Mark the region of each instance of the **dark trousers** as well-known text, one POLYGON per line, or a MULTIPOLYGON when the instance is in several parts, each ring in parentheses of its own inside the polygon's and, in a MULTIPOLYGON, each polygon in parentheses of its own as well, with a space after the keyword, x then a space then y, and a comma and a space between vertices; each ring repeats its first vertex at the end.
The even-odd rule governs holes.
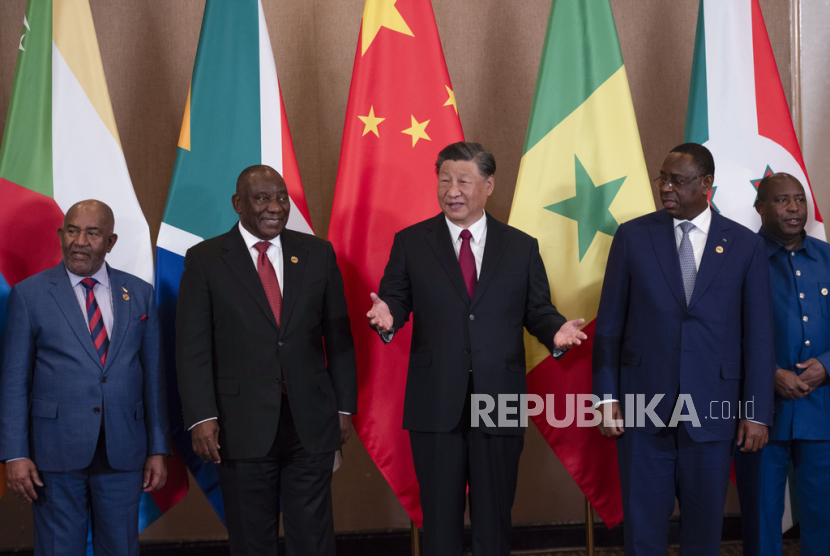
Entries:
POLYGON ((470 427, 470 395, 472 391, 472 376, 467 395, 467 402, 458 425, 451 432, 439 433, 409 431, 415 471, 420 485, 420 497, 424 520, 424 542, 423 555, 428 556, 461 556, 463 549, 464 512, 466 503, 466 490, 468 483, 473 551, 474 556, 509 556, 511 545, 511 510, 515 496, 519 461, 524 441, 523 435, 509 436, 487 434, 483 427, 470 427))
POLYGON ((138 518, 143 476, 142 471, 118 471, 111 468, 107 459, 104 433, 102 429, 92 462, 86 469, 68 472, 39 472, 45 487, 37 489, 38 498, 33 505, 35 546, 34 555, 39 556, 61 555, 66 556, 85 556, 87 552, 87 535, 91 519, 94 556, 139 556, 138 518))
POLYGON ((231 554, 235 556, 278 555, 280 503, 282 506, 286 551, 289 556, 334 556, 335 550, 332 510, 331 484, 334 453, 310 454, 303 447, 297 434, 287 397, 283 393, 278 430, 270 451, 262 458, 223 460, 218 469, 224 502, 231 554))
POLYGON ((725 501, 735 441, 696 442, 689 435, 684 423, 676 428, 666 429, 655 434, 646 434, 633 427, 628 428, 617 440, 618 457, 623 501, 625 555, 630 556, 665 556, 668 542, 669 520, 674 510, 676 497, 680 504, 680 556, 715 556, 719 554, 725 501))

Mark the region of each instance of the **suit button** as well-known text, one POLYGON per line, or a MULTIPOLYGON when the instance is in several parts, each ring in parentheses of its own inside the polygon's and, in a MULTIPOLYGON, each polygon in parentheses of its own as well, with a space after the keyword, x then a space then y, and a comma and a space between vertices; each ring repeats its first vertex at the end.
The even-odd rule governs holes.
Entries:
POLYGON ((105 376, 101 378, 101 382, 104 383, 108 382, 107 381, 107 377, 105 376))
POLYGON ((465 348, 464 351, 465 354, 469 354, 471 350, 469 348, 465 348))
POLYGON ((95 414, 99 414, 101 412, 100 408, 96 407, 93 410, 93 411, 95 414))
POLYGON ((691 319, 692 318, 688 315, 686 315, 683 317, 683 321, 686 322, 690 321, 691 319))
POLYGON ((472 322, 473 320, 474 322, 475 318, 473 314, 470 314, 469 318, 472 322))
POLYGON ((278 346, 281 347, 285 344, 281 341, 279 343, 278 341, 278 346))
POLYGON ((811 344, 812 343, 808 340, 806 341, 805 342, 805 346, 809 347, 811 344))
POLYGON ((808 316, 804 315, 802 320, 805 322, 808 322, 809 319, 808 316))

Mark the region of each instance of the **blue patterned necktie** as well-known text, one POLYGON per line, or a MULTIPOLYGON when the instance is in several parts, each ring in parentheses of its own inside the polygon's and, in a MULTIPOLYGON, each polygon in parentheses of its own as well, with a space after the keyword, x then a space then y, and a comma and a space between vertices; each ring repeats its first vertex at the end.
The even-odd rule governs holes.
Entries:
POLYGON ((690 231, 696 227, 690 222, 687 221, 680 224, 683 234, 678 250, 687 307, 691 299, 695 283, 697 271, 695 264, 694 252, 689 237, 690 231))

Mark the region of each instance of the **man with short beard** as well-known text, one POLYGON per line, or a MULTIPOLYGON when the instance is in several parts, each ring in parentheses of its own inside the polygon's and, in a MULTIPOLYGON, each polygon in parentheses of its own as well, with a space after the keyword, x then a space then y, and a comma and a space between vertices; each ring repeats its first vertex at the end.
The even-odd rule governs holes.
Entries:
POLYGON ((0 382, 0 461, 5 461, 8 488, 26 502, 33 503, 35 555, 86 555, 88 525, 91 517, 93 550, 96 555, 139 556, 138 515, 141 494, 162 488, 166 479, 166 457, 170 452, 165 386, 160 369, 160 336, 153 288, 141 279, 110 267, 103 261, 116 242, 113 213, 106 203, 90 199, 71 206, 59 231, 63 262, 14 285, 8 300, 8 323, 0 382))

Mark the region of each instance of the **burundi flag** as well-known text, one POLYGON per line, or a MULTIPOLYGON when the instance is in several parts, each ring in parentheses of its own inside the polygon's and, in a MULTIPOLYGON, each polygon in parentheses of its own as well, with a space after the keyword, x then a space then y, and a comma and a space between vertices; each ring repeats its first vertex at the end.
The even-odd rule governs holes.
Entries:
POLYGON ((238 219, 230 202, 239 172, 251 165, 266 164, 276 169, 285 179, 291 200, 291 212, 287 228, 312 234, 310 217, 298 169, 279 86, 272 48, 260 0, 207 0, 205 7, 190 89, 187 99, 172 179, 157 243, 156 291, 163 334, 173 441, 219 517, 224 521, 224 511, 215 465, 203 462, 192 450, 191 438, 180 420, 172 417, 182 415, 175 370, 175 311, 180 278, 187 249, 199 242, 228 231, 238 219))
POLYGON ((622 507, 615 441, 603 437, 595 427, 581 428, 566 422, 567 396, 592 393, 592 338, 606 263, 614 233, 619 224, 655 209, 611 6, 608 0, 554 0, 551 8, 521 164, 509 223, 537 238, 549 278, 553 302, 568 319, 585 318, 584 331, 589 338, 559 361, 553 360, 546 348, 526 333, 528 391, 554 403, 555 417, 564 423, 553 428, 543 413, 534 417, 536 425, 604 522, 611 528, 622 520, 622 507))
POLYGON ((347 109, 329 235, 341 261, 358 365, 358 412, 354 417, 354 427, 368 452, 413 521, 420 527, 422 520, 418 484, 413 465, 408 431, 402 430, 403 404, 412 329, 408 326, 396 333, 394 342, 385 346, 365 322, 371 292, 376 291, 384 270, 396 231, 441 212, 436 197, 437 180, 434 165, 439 151, 449 144, 464 140, 455 97, 447 69, 430 0, 366 0, 364 8, 347 109))
MULTIPOLYGON (((716 175, 709 202, 713 209, 753 230, 760 229, 760 217, 754 209, 758 185, 764 177, 777 172, 786 172, 796 177, 804 185, 808 204, 808 219, 805 229, 809 235, 822 239, 826 238, 823 222, 817 207, 793 124, 758 0, 700 0, 685 132, 685 141, 704 144, 714 155, 716 175)), ((751 462, 752 455, 739 454, 736 458, 738 491, 741 502, 745 555, 758 551, 760 502, 756 485, 760 478, 760 466, 751 462)), ((782 528, 785 532, 798 522, 797 502, 791 479, 787 484, 782 528)))
POLYGON ((753 230, 760 229, 760 218, 754 208, 759 181, 774 172, 786 172, 798 178, 808 194, 808 211, 807 234, 825 240, 823 222, 815 202, 766 29, 758 0, 700 0, 684 141, 703 144, 713 153, 716 167, 715 181, 709 201, 713 209, 753 230))
MULTIPOLYGON (((5 308, 9 287, 61 260, 60 246, 56 231, 61 226, 65 210, 78 201, 93 198, 106 202, 114 212, 118 242, 106 259, 112 266, 136 275, 151 283, 153 278, 153 263, 149 229, 131 183, 113 113, 88 0, 30 0, 24 18, 7 120, 0 151, 0 272, 0 303, 3 307, 2 322, 5 327, 5 308)), ((186 476, 177 478, 172 472, 165 490, 144 497, 142 506, 155 505, 154 498, 165 499, 164 509, 174 504, 186 489, 186 476)))

